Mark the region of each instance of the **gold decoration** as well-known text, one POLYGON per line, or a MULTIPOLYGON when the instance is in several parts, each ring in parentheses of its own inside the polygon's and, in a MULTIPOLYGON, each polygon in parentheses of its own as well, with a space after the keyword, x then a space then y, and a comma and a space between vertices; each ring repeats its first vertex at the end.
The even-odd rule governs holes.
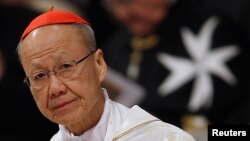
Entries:
POLYGON ((128 77, 135 80, 138 77, 140 69, 139 69, 140 67, 139 66, 141 62, 143 59, 143 52, 144 50, 148 50, 156 46, 159 42, 159 37, 156 35, 149 35, 151 36, 143 37, 133 37, 131 41, 131 44, 133 51, 130 55, 130 61, 129 66, 127 72, 128 77))

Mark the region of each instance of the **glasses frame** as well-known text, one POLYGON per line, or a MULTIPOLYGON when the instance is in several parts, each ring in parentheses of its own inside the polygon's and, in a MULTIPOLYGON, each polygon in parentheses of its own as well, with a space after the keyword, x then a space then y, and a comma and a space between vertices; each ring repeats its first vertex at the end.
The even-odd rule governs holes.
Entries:
MULTIPOLYGON (((92 51, 87 55, 81 59, 77 61, 73 60, 73 62, 75 62, 77 68, 77 64, 81 63, 82 62, 87 59, 87 58, 93 54, 98 50, 96 49, 92 51)), ((35 86, 31 86, 29 78, 31 76, 26 76, 23 81, 25 83, 30 87, 37 87, 35 86)), ((55 69, 45 72, 47 73, 47 75, 48 77, 50 72, 54 72, 57 73, 53 70, 55 69)))

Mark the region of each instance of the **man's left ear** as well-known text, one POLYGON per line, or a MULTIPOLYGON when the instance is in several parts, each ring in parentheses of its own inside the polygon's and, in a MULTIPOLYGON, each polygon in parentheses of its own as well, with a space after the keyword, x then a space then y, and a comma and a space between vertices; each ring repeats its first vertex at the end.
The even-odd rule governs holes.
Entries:
POLYGON ((106 63, 104 59, 102 50, 100 49, 98 49, 95 54, 95 63, 99 76, 99 80, 101 83, 104 79, 106 75, 107 67, 106 63))

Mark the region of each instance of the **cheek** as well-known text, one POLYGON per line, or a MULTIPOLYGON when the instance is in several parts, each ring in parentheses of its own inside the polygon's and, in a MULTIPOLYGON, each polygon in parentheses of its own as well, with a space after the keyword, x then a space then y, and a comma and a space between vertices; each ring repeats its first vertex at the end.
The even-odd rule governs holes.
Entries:
POLYGON ((97 87, 95 87, 95 83, 92 82, 95 81, 87 78, 80 78, 78 79, 70 82, 66 82, 69 84, 65 84, 68 86, 69 91, 71 91, 74 95, 78 96, 81 100, 82 106, 84 107, 89 105, 88 102, 92 101, 97 93, 97 87))
POLYGON ((47 103, 48 103, 48 96, 47 92, 43 91, 42 90, 38 92, 37 90, 31 90, 33 97, 37 105, 37 106, 42 114, 46 117, 48 118, 51 114, 50 114, 47 103))
POLYGON ((85 74, 79 74, 79 77, 76 79, 72 81, 68 82, 66 82, 68 87, 70 91, 80 98, 81 105, 84 110, 86 111, 90 110, 93 102, 96 98, 98 93, 99 88, 97 87, 100 85, 99 82, 99 78, 96 77, 98 76, 92 73, 86 73, 86 71, 85 70, 85 74))
POLYGON ((34 99, 38 107, 43 107, 43 105, 47 105, 44 103, 48 103, 45 101, 46 97, 45 99, 46 95, 42 90, 38 92, 38 90, 32 89, 31 88, 31 92, 34 99))
POLYGON ((84 69, 78 71, 78 72, 72 81, 66 82, 69 87, 73 92, 78 93, 94 93, 94 92, 97 88, 100 82, 99 83, 99 79, 100 79, 98 74, 94 68, 90 66, 86 66, 89 64, 86 64, 85 68, 82 68, 84 69))

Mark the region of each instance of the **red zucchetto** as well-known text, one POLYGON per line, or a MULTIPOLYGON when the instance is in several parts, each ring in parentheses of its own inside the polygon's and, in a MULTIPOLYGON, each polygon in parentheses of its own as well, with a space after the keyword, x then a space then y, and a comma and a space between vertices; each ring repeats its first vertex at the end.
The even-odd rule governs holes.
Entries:
POLYGON ((64 11, 55 10, 54 11, 52 6, 51 10, 45 13, 40 15, 30 22, 30 23, 23 33, 21 37, 21 40, 25 38, 30 32, 39 27, 53 24, 70 23, 79 23, 86 24, 90 26, 90 23, 84 19, 72 13, 64 11))

